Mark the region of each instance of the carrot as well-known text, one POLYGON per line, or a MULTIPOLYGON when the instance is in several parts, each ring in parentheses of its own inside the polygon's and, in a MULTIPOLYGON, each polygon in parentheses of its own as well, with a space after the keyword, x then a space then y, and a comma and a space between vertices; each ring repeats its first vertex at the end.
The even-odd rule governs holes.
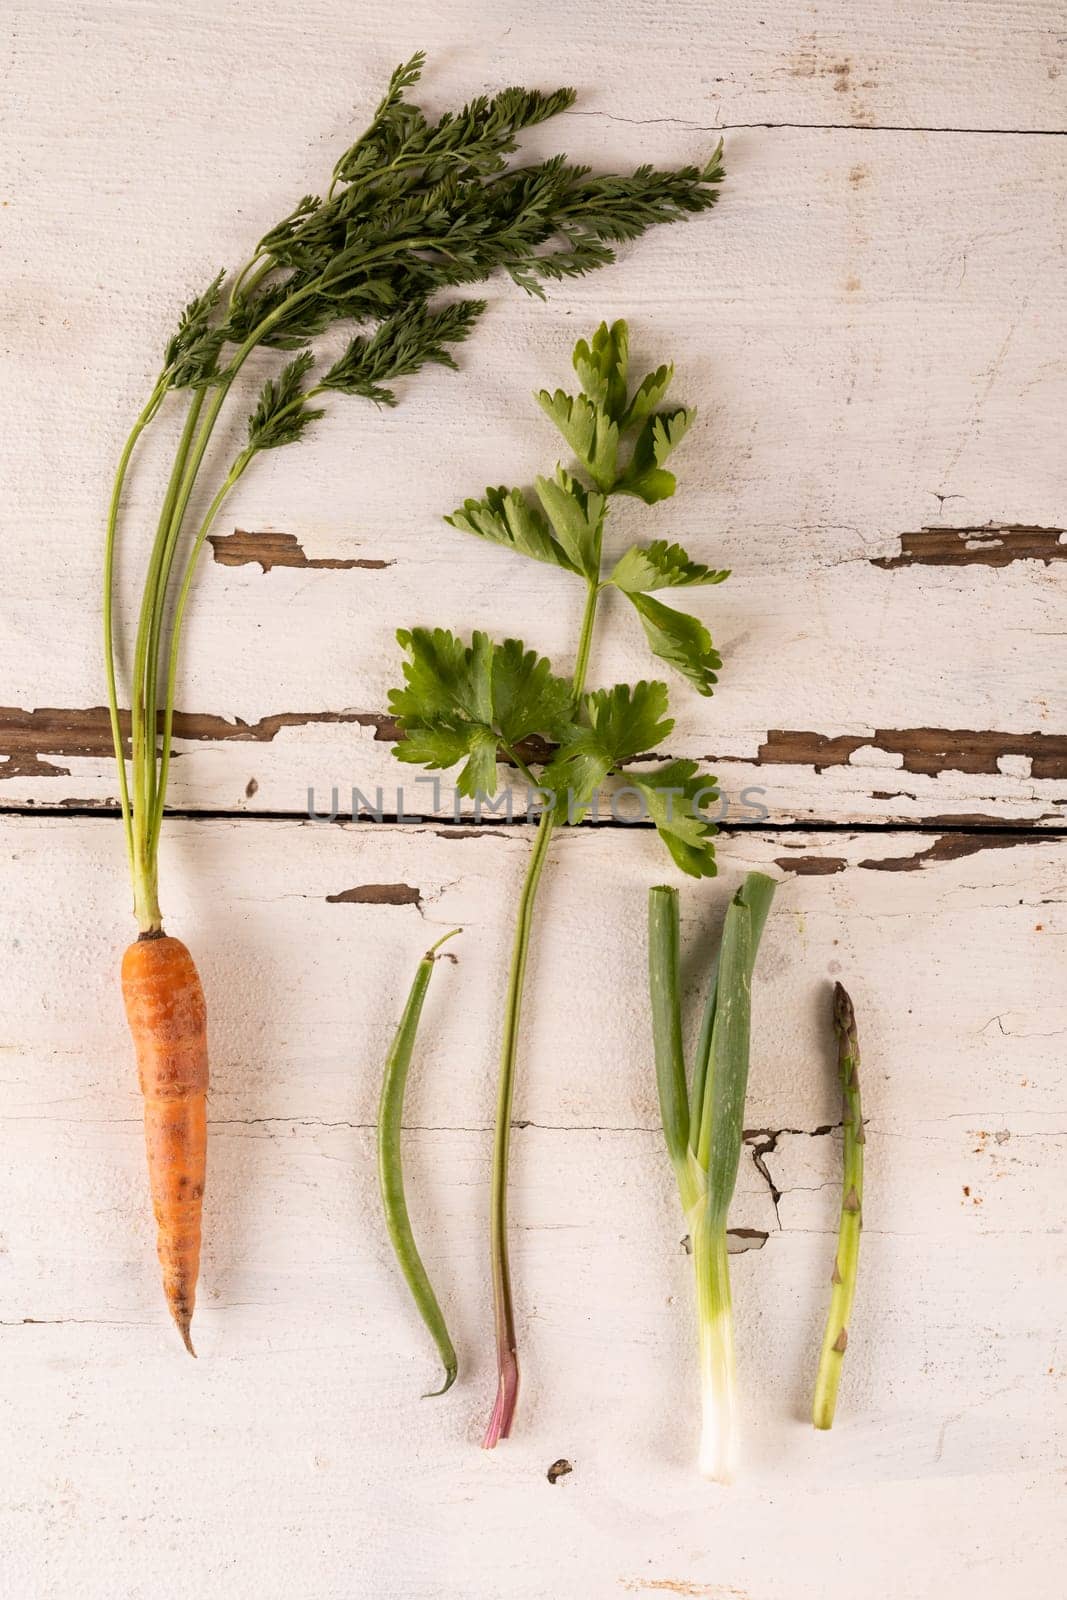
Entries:
POLYGON ((140 938, 126 950, 122 965, 122 986, 128 1022, 135 1045, 144 1110, 145 1132, 151 1193, 158 1232, 157 1245, 167 1303, 189 1354, 196 1356, 190 1335, 200 1257, 202 1201, 206 1167, 206 1095, 208 1084, 206 1008, 200 980, 190 952, 180 940, 162 934, 140 938))

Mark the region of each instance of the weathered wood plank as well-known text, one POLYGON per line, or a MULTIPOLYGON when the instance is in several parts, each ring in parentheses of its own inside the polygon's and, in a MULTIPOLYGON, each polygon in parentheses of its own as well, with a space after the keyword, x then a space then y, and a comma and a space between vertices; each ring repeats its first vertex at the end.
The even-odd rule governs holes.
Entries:
MULTIPOLYGON (((1060 12, 1052 0, 975 0, 963 14, 947 0, 866 0, 767 10, 749 0, 733 0, 711 9, 699 0, 682 0, 667 13, 647 0, 625 0, 608 30, 595 6, 580 2, 563 12, 522 0, 505 14, 481 0, 452 0, 446 9, 419 4, 401 17, 378 0, 354 11, 330 0, 287 1, 252 13, 238 0, 199 1, 179 7, 167 0, 43 0, 10 8, 19 103, 48 125, 53 108, 37 106, 30 93, 35 80, 69 62, 69 88, 90 103, 116 99, 145 136, 127 153, 128 139, 101 118, 63 131, 76 155, 109 138, 150 178, 174 155, 169 126, 160 125, 159 107, 171 105, 177 75, 188 93, 171 120, 181 127, 203 115, 222 138, 248 145, 247 105, 271 107, 259 141, 262 163, 247 158, 246 173, 259 174, 296 140, 303 149, 320 142, 305 120, 309 98, 325 106, 324 133, 348 126, 353 108, 372 105, 394 63, 421 46, 430 54, 426 102, 443 107, 510 82, 574 83, 582 90, 582 107, 635 123, 671 118, 699 125, 783 124, 1063 131, 1067 123, 1067 56, 1060 12)), ((213 175, 221 200, 236 177, 223 171, 213 175)), ((193 181, 177 161, 180 181, 193 181)))
POLYGON ((915 855, 914 835, 777 835, 723 840, 721 881, 684 889, 685 972, 695 1002, 704 940, 743 869, 830 858, 841 870, 784 876, 758 975, 749 1136, 733 1223, 751 1232, 734 1271, 746 1419, 745 1474, 726 1495, 693 1474, 695 1381, 689 1267, 656 1119, 644 997, 644 888, 669 873, 655 841, 636 829, 561 837, 544 883, 518 1099, 512 1220, 526 1383, 517 1436, 489 1459, 476 1446, 491 1380, 483 1233, 494 1054, 511 913, 530 838, 522 829, 465 839, 427 827, 319 827, 261 821, 178 823, 167 830, 163 879, 171 926, 190 940, 204 968, 213 1037, 212 1146, 197 1365, 176 1349, 155 1285, 133 1072, 116 990, 117 950, 127 934, 120 840, 108 821, 19 818, 0 826, 3 1052, 0 1315, 0 1416, 16 1481, 0 1506, 0 1560, 11 1592, 136 1593, 158 1587, 180 1548, 188 1592, 244 1574, 271 1600, 298 1586, 317 1600, 368 1592, 387 1600, 572 1594, 847 1595, 891 1581, 900 1594, 999 1597, 1009 1579, 1050 1600, 1062 1434, 1062 1184, 1062 969, 1067 845, 1047 838, 892 872, 883 863, 915 855), (434 981, 411 1089, 406 1152, 415 1214, 465 1361, 460 1387, 438 1405, 417 1400, 433 1373, 431 1351, 398 1283, 376 1207, 372 1130, 379 1064, 415 959, 430 937, 455 922, 465 929, 434 981), (837 1428, 817 1439, 805 1420, 835 1223, 837 1108, 825 1007, 834 975, 854 991, 863 1035, 869 1184, 861 1288, 837 1428), (562 1457, 574 1470, 550 1487, 546 1469, 562 1457), (840 1516, 849 1519, 849 1560, 840 1561, 840 1516))
MULTIPOLYGON (((501 285, 460 373, 420 379, 394 417, 344 406, 301 451, 260 464, 228 509, 196 595, 172 801, 191 810, 302 813, 308 790, 395 788, 384 714, 398 624, 429 620, 515 632, 566 659, 576 620, 559 583, 442 529, 438 515, 483 482, 528 479, 555 449, 527 394, 563 377, 572 340, 603 315, 630 317, 639 355, 677 357, 679 394, 702 408, 673 506, 620 516, 616 538, 666 533, 735 572, 726 587, 698 599, 727 658, 719 695, 708 704, 680 690, 670 754, 708 758, 741 817, 745 787, 779 820, 952 820, 925 833, 748 833, 721 841, 722 881, 685 888, 686 971, 695 992, 703 943, 747 865, 784 874, 759 974, 749 1133, 732 1221, 747 1455, 740 1484, 723 1494, 697 1480, 690 1269, 657 1126, 644 1001, 643 896, 666 862, 645 831, 590 828, 557 841, 545 886, 516 1115, 513 1223, 525 1390, 517 1436, 489 1459, 476 1448, 492 1382, 484 1237, 495 1046, 514 899, 530 843, 528 830, 217 821, 167 825, 164 905, 202 962, 212 1011, 213 1127, 198 1364, 176 1349, 155 1282, 133 1069, 117 994, 117 955, 129 932, 120 829, 106 818, 0 818, 0 1432, 0 1588, 6 1596, 478 1600, 677 1595, 784 1600, 891 1593, 905 1600, 1060 1600, 1063 1436, 1063 839, 958 831, 959 822, 1056 824, 1064 808, 1063 549, 1065 31, 1052 0, 757 7, 752 2, 598 5, 372 4, 42 0, 6 8, 0 347, 4 348, 0 807, 103 806, 111 795, 95 600, 108 470, 180 304, 325 172, 401 55, 426 45, 431 109, 510 81, 578 84, 580 106, 530 144, 605 166, 694 159, 727 126, 730 182, 717 216, 643 241, 617 267, 534 306, 501 285), (389 1256, 375 1200, 372 1141, 379 1065, 418 952, 452 922, 466 929, 435 981, 411 1088, 406 1149, 415 1216, 466 1365, 447 1401, 420 1402, 434 1363, 389 1256), (854 988, 863 1027, 869 1175, 861 1292, 835 1433, 818 1439, 805 1422, 830 1260, 839 1134, 823 1002, 838 973, 854 988)), ((127 598, 159 490, 160 449, 134 475, 124 576, 127 598)), ((605 679, 647 672, 639 642, 618 618, 594 671, 605 679)))
MULTIPOLYGON (((1067 393, 1062 137, 784 128, 740 131, 729 138, 729 186, 717 215, 640 241, 618 266, 535 305, 501 285, 458 374, 421 377, 394 417, 343 404, 305 447, 256 464, 220 523, 221 543, 201 574, 180 697, 193 729, 241 719, 253 734, 195 744, 175 764, 173 799, 179 807, 300 812, 308 783, 391 787, 395 770, 373 730, 397 667, 393 628, 425 618, 519 632, 565 657, 576 625, 564 582, 443 529, 439 514, 487 481, 530 478, 557 448, 528 391, 563 378, 572 338, 600 315, 629 315, 639 356, 678 358, 678 391, 704 412, 682 462, 683 494, 651 515, 627 506, 614 537, 666 532, 735 572, 726 587, 698 599, 727 657, 720 692, 710 705, 681 692, 672 753, 710 757, 736 795, 756 783, 776 819, 905 820, 953 815, 1040 822, 1061 813, 1067 762, 1044 741, 1063 736, 1062 568, 1064 493, 1060 424, 1067 393), (844 765, 777 759, 778 736, 853 743, 844 765), (984 758, 913 767, 930 737, 984 740, 984 758), (370 720, 361 730, 321 720, 352 712, 370 720), (945 540, 968 560, 940 564, 945 540)), ((85 716, 103 700, 94 600, 108 471, 178 304, 222 261, 235 261, 288 199, 314 183, 380 74, 379 47, 325 60, 315 27, 281 51, 289 12, 245 38, 244 11, 55 4, 21 21, 7 128, 14 151, 3 284, 11 379, 0 402, 6 449, 8 626, 0 643, 0 800, 9 805, 100 803, 115 793, 106 757, 84 753, 85 716), (238 28, 247 77, 219 93, 218 61, 238 28), (180 58, 180 116, 144 118, 180 58), (40 87, 57 66, 55 27, 79 65, 56 95, 40 87), (49 649, 41 650, 40 595, 48 593, 49 649)), ((779 20, 736 6, 686 10, 687 56, 717 65, 634 85, 629 29, 604 31, 581 6, 568 10, 566 66, 584 87, 586 114, 538 131, 532 150, 565 143, 595 164, 688 160, 708 147, 712 108, 728 121, 806 120, 797 96, 848 106, 801 36, 842 31, 880 33, 878 84, 898 97, 875 120, 936 122, 922 85, 936 72, 943 111, 984 83, 1018 113, 959 104, 948 118, 963 126, 1026 126, 1060 95, 1050 6, 971 6, 950 47, 929 58, 922 39, 945 18, 931 8, 822 9, 818 19, 779 20), (732 54, 762 81, 754 101, 726 108, 732 54)), ((492 79, 559 69, 540 10, 500 30, 463 29, 479 8, 456 8, 426 35, 466 38, 463 59, 445 59, 427 83, 433 102, 492 79)), ((158 491, 161 453, 150 451, 132 484, 127 583, 158 491)), ((595 667, 606 678, 645 671, 643 642, 621 617, 595 667)), ((654 61, 676 48, 677 17, 650 32, 654 61)), ((367 19, 340 21, 366 41, 367 19)))

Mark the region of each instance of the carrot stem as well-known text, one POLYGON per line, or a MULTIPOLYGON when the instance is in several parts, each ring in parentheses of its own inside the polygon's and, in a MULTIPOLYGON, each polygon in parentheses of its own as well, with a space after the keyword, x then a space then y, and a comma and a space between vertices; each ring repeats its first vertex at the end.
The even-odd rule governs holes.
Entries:
POLYGON ((184 618, 197 563, 208 534, 225 500, 242 475, 253 456, 254 451, 244 450, 237 458, 209 506, 188 556, 172 622, 164 706, 164 717, 159 758, 159 775, 150 825, 149 844, 153 858, 158 851, 169 775, 177 676, 184 618))
POLYGON ((134 845, 130 795, 126 771, 125 752, 118 701, 114 646, 114 568, 117 528, 123 490, 131 458, 142 433, 154 418, 167 391, 168 379, 164 372, 159 378, 148 401, 131 429, 120 456, 111 494, 106 526, 103 579, 103 624, 105 669, 110 722, 119 782, 119 796, 131 873, 134 865, 134 845))
POLYGON ((169 580, 181 527, 181 517, 175 515, 178 496, 192 439, 203 404, 204 392, 202 388, 193 395, 165 495, 156 538, 157 549, 153 550, 154 574, 150 568, 143 603, 148 613, 147 621, 148 629, 144 667, 144 694, 146 813, 149 818, 153 812, 157 783, 157 734, 158 712, 157 685, 160 644, 164 621, 169 580))
POLYGON ((254 452, 242 451, 213 501, 187 561, 172 633, 162 749, 157 738, 157 664, 171 570, 188 506, 221 409, 240 368, 268 331, 292 305, 315 291, 317 283, 297 291, 260 321, 240 346, 216 386, 206 416, 201 420, 205 390, 198 390, 190 406, 167 489, 146 578, 135 649, 131 696, 132 774, 130 849, 135 915, 142 932, 156 932, 163 925, 158 900, 158 848, 168 780, 174 692, 181 627, 193 573, 208 530, 225 497, 246 468, 254 452))

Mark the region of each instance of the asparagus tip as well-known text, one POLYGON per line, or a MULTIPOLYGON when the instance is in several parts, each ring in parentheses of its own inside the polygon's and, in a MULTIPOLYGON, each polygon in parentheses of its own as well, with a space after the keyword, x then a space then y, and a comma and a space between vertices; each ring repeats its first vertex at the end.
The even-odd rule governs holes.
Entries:
POLYGON ((848 1034, 853 1032, 855 1028, 855 1018, 852 1002, 843 985, 839 982, 835 982, 833 994, 833 1013, 835 1029, 841 1034, 848 1034))

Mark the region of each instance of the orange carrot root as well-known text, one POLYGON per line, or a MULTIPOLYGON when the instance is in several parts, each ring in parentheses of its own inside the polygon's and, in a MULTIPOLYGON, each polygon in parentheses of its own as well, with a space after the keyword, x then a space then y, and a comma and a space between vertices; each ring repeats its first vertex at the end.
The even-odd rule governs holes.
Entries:
POLYGON ((167 1304, 189 1354, 195 1355, 190 1335, 199 1266, 202 1204, 206 1167, 206 1100, 208 1069, 205 999, 196 967, 186 946, 178 939, 162 936, 138 940, 126 950, 122 965, 122 984, 127 1016, 136 1051, 141 1091, 145 1102, 145 1133, 151 1194, 158 1232, 157 1246, 167 1304))

